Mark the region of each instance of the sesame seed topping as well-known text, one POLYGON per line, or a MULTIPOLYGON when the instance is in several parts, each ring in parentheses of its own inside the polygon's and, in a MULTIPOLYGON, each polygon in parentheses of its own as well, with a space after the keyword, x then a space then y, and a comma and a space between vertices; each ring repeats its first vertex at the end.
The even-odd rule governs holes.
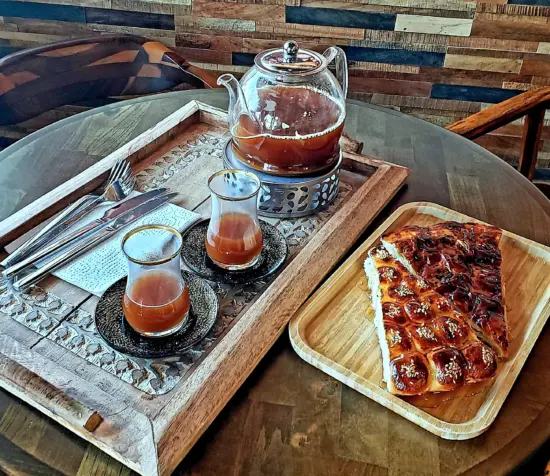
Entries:
POLYGON ((422 314, 427 315, 428 311, 430 310, 430 306, 428 303, 424 302, 422 302, 419 307, 418 312, 422 314))
POLYGON ((382 270, 381 275, 381 277, 385 279, 392 280, 396 277, 396 274, 394 269, 390 267, 386 267, 382 270))
POLYGON ((402 373, 404 373, 407 378, 415 378, 419 376, 420 375, 416 368, 414 361, 411 359, 409 364, 403 364, 402 367, 402 373))
POLYGON ((447 319, 446 322, 448 331, 452 338, 454 338, 456 333, 457 334, 462 337, 462 333, 460 328, 457 323, 450 319, 447 319))
POLYGON ((494 357, 492 353, 486 347, 482 347, 482 359, 486 366, 487 367, 491 366, 494 362, 494 357))
POLYGON ((387 306, 385 313, 388 316, 394 318, 400 315, 401 313, 401 309, 397 304, 391 303, 387 306))
POLYGON ((434 331, 431 328, 424 326, 423 327, 417 328, 417 334, 421 337, 425 339, 433 340, 437 339, 435 337, 434 331))
POLYGON ((448 363, 446 363, 442 369, 438 367, 437 370, 438 377, 441 379, 450 378, 452 379, 453 383, 458 383, 457 382, 462 375, 462 370, 457 360, 456 356, 453 356, 448 363))
POLYGON ((393 330, 395 329, 390 329, 388 332, 387 336, 390 347, 394 347, 394 346, 399 344, 402 342, 402 338, 399 331, 393 330))
POLYGON ((390 256, 387 250, 381 247, 377 248, 376 248, 374 252, 376 258, 383 260, 388 259, 390 256))
POLYGON ((422 279, 419 278, 417 281, 417 284, 420 289, 427 289, 428 287, 428 285, 426 281, 422 279))
POLYGON ((414 294, 414 292, 405 284, 403 283, 395 289, 396 292, 399 296, 404 297, 409 296, 414 294))

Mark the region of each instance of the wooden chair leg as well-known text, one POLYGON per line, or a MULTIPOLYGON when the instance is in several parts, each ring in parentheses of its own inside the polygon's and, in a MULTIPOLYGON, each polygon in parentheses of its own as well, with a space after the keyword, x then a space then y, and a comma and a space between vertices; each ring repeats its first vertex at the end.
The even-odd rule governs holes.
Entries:
POLYGON ((536 187, 549 199, 550 199, 550 183, 546 182, 545 182, 535 181, 537 182, 533 182, 536 187))
POLYGON ((537 157, 544 119, 545 112, 545 108, 537 108, 528 113, 525 118, 520 157, 518 171, 530 180, 533 178, 537 161, 537 157))

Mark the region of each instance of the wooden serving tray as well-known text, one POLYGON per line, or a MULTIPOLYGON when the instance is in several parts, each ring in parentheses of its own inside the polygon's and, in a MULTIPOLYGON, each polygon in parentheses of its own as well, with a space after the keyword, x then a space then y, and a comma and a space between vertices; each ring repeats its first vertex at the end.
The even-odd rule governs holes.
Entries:
MULTIPOLYGON (((173 470, 243 382, 285 328, 289 320, 406 180, 408 169, 349 152, 346 145, 338 199, 330 208, 313 216, 287 220, 269 219, 285 236, 290 248, 290 255, 285 267, 276 278, 244 286, 212 285, 220 300, 220 315, 214 328, 204 341, 179 357, 153 360, 130 358, 111 349, 98 335, 93 318, 97 298, 52 276, 27 294, 16 294, 0 281, 0 385, 138 472, 146 475, 167 474, 173 470)), ((0 224, 0 244, 14 239, 78 196, 93 188, 120 157, 126 157, 131 161, 140 192, 165 185, 179 194, 174 203, 208 216, 211 208, 207 180, 212 173, 223 168, 222 149, 229 137, 225 112, 197 102, 191 102, 84 172, 12 216, 0 224)))
POLYGON ((495 419, 550 314, 550 248, 504 230, 501 242, 502 260, 502 277, 506 290, 505 296, 508 321, 512 337, 508 360, 500 363, 495 380, 488 384, 468 386, 455 392, 432 394, 425 397, 401 398, 386 391, 382 379, 382 360, 374 322, 374 313, 363 265, 369 249, 377 244, 382 233, 408 225, 426 226, 444 221, 475 222, 479 221, 457 212, 435 204, 418 202, 405 205, 396 210, 376 231, 324 284, 309 300, 292 320, 289 327, 291 342, 298 355, 311 364, 347 385, 434 434, 447 439, 460 440, 472 438, 484 432, 495 419))

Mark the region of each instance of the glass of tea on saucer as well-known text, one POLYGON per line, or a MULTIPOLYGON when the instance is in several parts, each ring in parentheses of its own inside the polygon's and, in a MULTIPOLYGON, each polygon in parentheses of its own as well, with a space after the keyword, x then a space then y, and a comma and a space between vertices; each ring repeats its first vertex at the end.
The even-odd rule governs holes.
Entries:
POLYGON ((261 185, 260 181, 254 174, 236 169, 229 169, 220 171, 211 176, 208 183, 212 199, 212 212, 205 240, 207 254, 214 264, 229 271, 244 270, 257 263, 263 246, 263 239, 257 215, 257 200, 261 185))
POLYGON ((182 276, 180 268, 180 254, 183 240, 179 232, 171 227, 160 225, 144 225, 127 233, 122 242, 122 249, 128 260, 128 279, 123 301, 123 311, 128 324, 138 333, 147 337, 164 337, 177 332, 185 323, 189 313, 190 303, 188 287, 182 276))

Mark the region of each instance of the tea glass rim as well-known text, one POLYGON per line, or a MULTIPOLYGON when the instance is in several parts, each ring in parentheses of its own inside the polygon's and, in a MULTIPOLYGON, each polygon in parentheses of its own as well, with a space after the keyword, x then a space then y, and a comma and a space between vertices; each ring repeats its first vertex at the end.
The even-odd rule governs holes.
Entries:
POLYGON ((145 266, 152 266, 166 263, 174 259, 181 253, 183 246, 183 238, 180 232, 171 226, 156 224, 152 224, 148 225, 142 225, 128 232, 123 238, 121 245, 122 250, 127 259, 133 263, 145 266), (169 256, 156 260, 141 260, 132 257, 126 252, 125 247, 127 240, 135 234, 148 229, 160 229, 171 233, 179 239, 180 244, 177 250, 169 256))
POLYGON ((244 201, 249 199, 257 195, 261 188, 261 181, 256 175, 251 172, 246 171, 238 169, 233 168, 231 169, 223 169, 213 174, 208 180, 208 187, 211 192, 218 197, 224 200, 231 201, 244 201), (256 189, 252 193, 245 196, 239 197, 230 197, 217 192, 211 188, 211 182, 217 177, 224 174, 230 174, 230 173, 246 175, 254 181, 256 185, 256 189))

